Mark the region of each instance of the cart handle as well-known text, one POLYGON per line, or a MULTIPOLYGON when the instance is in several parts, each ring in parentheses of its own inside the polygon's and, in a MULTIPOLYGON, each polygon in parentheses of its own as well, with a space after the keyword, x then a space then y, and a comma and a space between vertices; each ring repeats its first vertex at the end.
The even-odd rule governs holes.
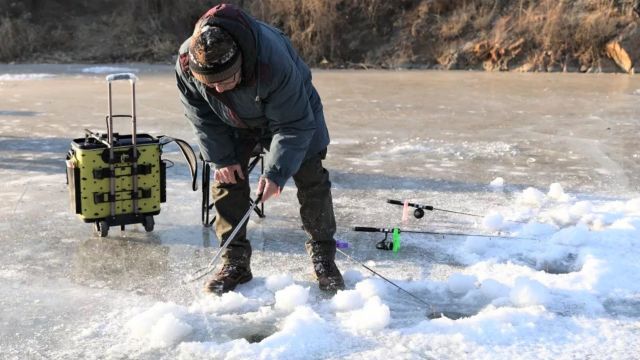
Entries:
POLYGON ((111 74, 107 76, 106 77, 106 81, 110 83, 114 81, 123 80, 128 80, 134 83, 138 80, 135 74, 131 73, 118 73, 116 74, 111 74))

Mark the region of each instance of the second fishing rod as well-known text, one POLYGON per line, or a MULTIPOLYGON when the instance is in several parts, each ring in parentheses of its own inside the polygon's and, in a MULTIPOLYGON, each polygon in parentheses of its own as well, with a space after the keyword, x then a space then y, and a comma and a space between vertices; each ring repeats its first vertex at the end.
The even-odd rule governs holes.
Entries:
MULTIPOLYGON (((404 201, 397 200, 393 199, 388 199, 387 203, 391 204, 396 205, 415 208, 413 214, 415 218, 420 219, 425 216, 425 210, 430 211, 437 211, 469 216, 474 217, 480 218, 484 218, 485 216, 478 214, 471 213, 446 209, 435 207, 431 205, 426 205, 404 201)), ((508 219, 504 221, 517 223, 526 224, 526 222, 517 220, 508 220, 508 219)))

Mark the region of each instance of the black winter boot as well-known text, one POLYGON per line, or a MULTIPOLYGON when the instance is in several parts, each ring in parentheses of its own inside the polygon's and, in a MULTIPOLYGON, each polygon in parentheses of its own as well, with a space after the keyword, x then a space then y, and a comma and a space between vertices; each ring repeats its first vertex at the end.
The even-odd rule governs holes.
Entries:
POLYGON ((313 261, 314 270, 320 289, 329 292, 337 292, 337 290, 344 290, 345 286, 343 278, 338 268, 333 260, 325 260, 321 258, 315 258, 313 261))
POLYGON ((252 278, 250 267, 237 264, 229 263, 225 263, 220 271, 214 275, 215 276, 205 284, 205 291, 219 295, 234 290, 237 285, 249 282, 252 278))

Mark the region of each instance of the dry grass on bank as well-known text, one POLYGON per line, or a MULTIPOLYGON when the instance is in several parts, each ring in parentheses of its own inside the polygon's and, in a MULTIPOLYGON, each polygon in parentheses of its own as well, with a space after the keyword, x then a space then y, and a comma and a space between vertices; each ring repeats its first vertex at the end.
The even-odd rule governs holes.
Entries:
MULTIPOLYGON (((241 6, 257 17, 282 28, 288 34, 304 58, 313 66, 410 67, 436 67, 448 69, 483 68, 493 70, 510 70, 515 69, 544 71, 597 69, 605 57, 604 46, 639 18, 634 12, 638 0, 398 0, 394 1, 372 0, 240 0, 231 2, 241 6)), ((123 61, 170 62, 180 42, 190 34, 192 26, 201 13, 220 1, 183 0, 179 2, 167 0, 26 0, 20 1, 0 0, 0 61, 116 62, 123 61)))

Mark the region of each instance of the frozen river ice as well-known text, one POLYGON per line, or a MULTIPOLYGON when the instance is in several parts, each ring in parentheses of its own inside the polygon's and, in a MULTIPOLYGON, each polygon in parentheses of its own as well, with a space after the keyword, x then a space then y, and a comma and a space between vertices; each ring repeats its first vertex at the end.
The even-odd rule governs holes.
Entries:
MULTIPOLYGON (((640 154, 636 141, 640 130, 640 77, 614 74, 538 74, 411 71, 314 71, 314 81, 322 98, 332 140, 325 166, 331 174, 339 238, 350 243, 349 253, 424 298, 435 310, 463 317, 427 321, 422 306, 338 255, 338 265, 345 274, 349 290, 331 298, 320 293, 314 284, 297 213, 295 187, 291 180, 280 198, 267 202, 265 219, 251 219, 248 233, 255 250, 252 266, 255 279, 222 299, 201 293, 200 284, 181 285, 183 276, 206 264, 218 245, 214 232, 200 225, 200 193, 190 192, 188 170, 175 145, 165 147, 165 156, 177 164, 168 172, 167 197, 152 234, 135 225, 122 232, 112 228, 108 238, 98 237, 69 211, 64 162, 71 139, 83 136, 83 129, 102 130, 107 107, 104 72, 136 71, 140 79, 137 86, 139 132, 177 137, 196 143, 178 102, 171 66, 129 65, 109 68, 78 65, 0 65, 0 201, 0 358, 335 358, 389 359, 389 348, 400 358, 638 358, 640 331, 640 269, 637 263, 640 241, 640 154), (399 255, 374 249, 381 234, 354 233, 352 226, 393 227, 420 230, 492 234, 496 230, 537 240, 406 235, 399 255), (526 224, 437 212, 401 223, 401 207, 385 204, 390 197, 483 216, 491 213, 526 224), (488 185, 500 176, 503 186, 488 185)), ((128 110, 128 89, 116 89, 116 108, 128 110)))

